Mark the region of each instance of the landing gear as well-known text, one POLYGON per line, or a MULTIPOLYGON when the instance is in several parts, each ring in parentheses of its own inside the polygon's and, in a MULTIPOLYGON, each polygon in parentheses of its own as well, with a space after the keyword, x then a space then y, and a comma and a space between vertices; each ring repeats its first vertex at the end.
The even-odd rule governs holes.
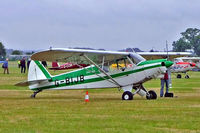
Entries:
POLYGON ((181 74, 177 74, 177 78, 182 78, 181 74))
POLYGON ((38 90, 34 92, 31 96, 31 98, 35 98, 37 94, 38 93, 42 91, 43 90, 38 90))
POLYGON ((136 94, 137 94, 143 97, 144 96, 146 96, 147 99, 157 99, 157 95, 154 90, 147 91, 142 84, 139 85, 131 87, 133 86, 129 86, 123 87, 121 88, 125 91, 124 92, 122 96, 122 100, 133 100, 133 96, 136 94), (136 90, 132 93, 132 89, 136 90))
POLYGON ((190 78, 189 75, 186 75, 185 78, 188 79, 190 78))
POLYGON ((155 91, 151 90, 147 92, 149 93, 146 95, 146 99, 150 100, 153 99, 157 99, 157 95, 155 91))
POLYGON ((127 91, 125 91, 122 96, 122 100, 133 100, 133 94, 131 92, 127 91))

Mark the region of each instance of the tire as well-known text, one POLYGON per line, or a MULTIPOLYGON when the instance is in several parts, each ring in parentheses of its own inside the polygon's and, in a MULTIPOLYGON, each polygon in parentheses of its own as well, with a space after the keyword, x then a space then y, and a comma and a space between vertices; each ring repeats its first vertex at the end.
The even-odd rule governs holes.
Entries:
POLYGON ((147 96, 145 97, 149 100, 153 99, 157 99, 157 95, 155 91, 151 90, 148 92, 150 95, 151 96, 147 96))
POLYGON ((186 75, 185 78, 188 79, 190 78, 189 75, 186 75))
POLYGON ((179 74, 178 73, 177 78, 182 78, 181 74, 179 74))
POLYGON ((122 96, 122 100, 133 100, 133 94, 131 92, 127 91, 125 91, 122 96))

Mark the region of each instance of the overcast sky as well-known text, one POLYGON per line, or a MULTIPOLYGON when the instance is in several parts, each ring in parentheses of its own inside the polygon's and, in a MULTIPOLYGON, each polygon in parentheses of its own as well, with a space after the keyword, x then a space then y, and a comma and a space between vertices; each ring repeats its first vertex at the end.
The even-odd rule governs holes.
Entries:
POLYGON ((78 47, 103 48, 109 50, 116 50, 131 47, 138 47, 143 50, 148 50, 152 48, 159 50, 164 50, 166 40, 168 40, 171 49, 171 44, 180 37, 180 33, 184 31, 188 28, 200 28, 200 0, 0 0, 0 41, 8 48, 24 50, 30 50, 46 49, 50 47, 78 47))

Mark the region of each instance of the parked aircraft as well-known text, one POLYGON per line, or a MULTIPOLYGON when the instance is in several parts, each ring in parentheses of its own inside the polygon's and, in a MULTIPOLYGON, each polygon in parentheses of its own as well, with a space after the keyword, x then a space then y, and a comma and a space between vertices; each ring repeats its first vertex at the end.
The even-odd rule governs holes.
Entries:
POLYGON ((134 95, 138 94, 141 96, 146 96, 147 99, 156 99, 157 97, 156 93, 152 90, 148 91, 144 88, 143 83, 165 73, 167 69, 174 63, 165 59, 150 60, 146 61, 143 57, 135 53, 107 51, 92 50, 70 49, 52 48, 49 50, 47 50, 36 53, 31 56, 32 61, 29 68, 28 81, 22 82, 15 85, 20 86, 29 86, 29 88, 35 92, 30 97, 35 98, 36 94, 46 89, 52 89, 56 90, 61 89, 84 89, 107 88, 117 88, 124 91, 122 95, 122 100, 132 100, 134 95), (85 61, 89 62, 91 65, 86 67, 75 70, 65 73, 53 76, 41 65, 40 61, 44 61, 42 60, 49 61, 55 61, 55 60, 64 62, 85 61), (119 64, 132 64, 131 67, 123 67, 118 65, 117 69, 111 70, 109 68, 110 64, 114 63, 119 64), (134 91, 132 94, 132 89, 134 91))
POLYGON ((199 68, 200 70, 200 57, 178 57, 180 58, 176 58, 177 63, 178 61, 181 62, 191 62, 195 63, 195 64, 198 70, 199 68))
POLYGON ((174 62, 174 64, 170 67, 170 71, 173 73, 178 73, 177 76, 177 78, 181 78, 182 77, 180 73, 185 73, 185 75, 186 73, 185 78, 190 78, 188 74, 187 73, 187 72, 192 70, 192 69, 196 68, 196 64, 191 62, 187 62, 179 61, 178 62, 174 62))

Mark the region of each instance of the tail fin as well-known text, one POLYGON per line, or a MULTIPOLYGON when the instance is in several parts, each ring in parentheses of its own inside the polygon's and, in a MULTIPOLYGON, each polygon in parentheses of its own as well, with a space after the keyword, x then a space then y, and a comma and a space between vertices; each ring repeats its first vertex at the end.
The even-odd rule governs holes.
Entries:
POLYGON ((52 66, 53 68, 60 67, 59 63, 57 62, 52 62, 52 66))
POLYGON ((50 74, 42 64, 38 61, 31 61, 29 68, 28 77, 28 81, 40 80, 47 79, 51 79, 51 75, 50 74))

